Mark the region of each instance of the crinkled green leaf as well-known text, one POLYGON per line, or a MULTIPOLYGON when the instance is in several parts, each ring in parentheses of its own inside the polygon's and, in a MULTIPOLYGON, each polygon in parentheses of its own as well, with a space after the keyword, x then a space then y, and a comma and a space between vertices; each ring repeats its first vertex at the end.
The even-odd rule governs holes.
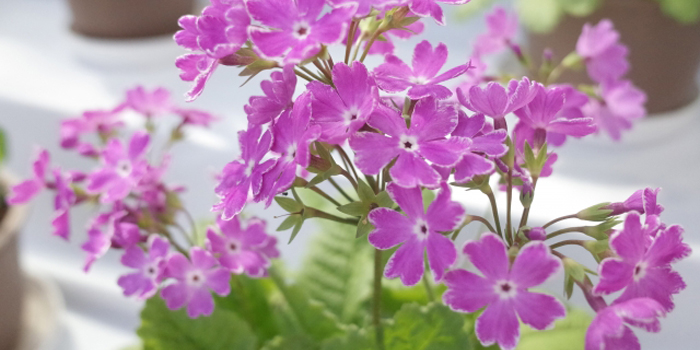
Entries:
POLYGON ((548 32, 555 28, 564 13, 559 0, 516 0, 515 5, 521 22, 531 30, 535 32, 548 32))
POLYGON ((395 315, 392 322, 385 327, 385 342, 387 350, 465 350, 470 349, 470 338, 464 328, 465 322, 464 316, 451 310, 443 304, 435 303, 424 306, 414 303, 404 305, 395 315))
POLYGON ((352 325, 347 328, 345 333, 326 340, 322 343, 321 350, 376 350, 377 348, 372 332, 364 329, 358 329, 356 326, 352 325))
POLYGON ((556 321, 554 329, 542 331, 537 331, 526 325, 521 325, 521 335, 517 350, 539 350, 543 349, 552 350, 584 350, 585 336, 587 329, 593 319, 587 312, 576 309, 568 310, 566 318, 556 321))
POLYGON ((318 343, 306 336, 301 334, 296 334, 298 335, 279 336, 267 342, 260 350, 312 350, 319 349, 318 343))
POLYGON ((215 296, 216 307, 225 309, 234 312, 248 324, 261 342, 271 339, 280 332, 275 319, 275 311, 269 300, 270 295, 274 289, 274 283, 269 279, 255 279, 242 275, 233 275, 231 279, 231 293, 224 297, 215 296))
POLYGON ((163 300, 158 297, 153 297, 147 301, 141 315, 141 325, 137 332, 143 342, 144 350, 228 350, 232 349, 241 350, 253 350, 257 348, 258 341, 247 323, 235 313, 224 308, 216 308, 211 316, 192 319, 188 317, 185 310, 171 311, 167 308, 163 300))

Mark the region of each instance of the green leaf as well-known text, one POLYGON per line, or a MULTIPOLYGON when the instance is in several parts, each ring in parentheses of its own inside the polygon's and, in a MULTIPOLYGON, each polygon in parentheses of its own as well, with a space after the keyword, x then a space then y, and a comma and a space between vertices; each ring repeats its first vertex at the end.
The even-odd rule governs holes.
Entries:
POLYGON ((291 335, 283 337, 279 336, 268 342, 260 350, 311 350, 318 349, 318 344, 314 341, 308 337, 304 335, 296 334, 298 335, 291 335))
POLYGON ((361 201, 368 204, 372 202, 374 200, 375 196, 374 192, 368 184, 361 180, 359 180, 358 183, 358 195, 361 201))
POLYGON ((285 210, 290 213, 296 213, 300 212, 303 208, 303 205, 299 203, 295 200, 291 198, 278 196, 273 199, 278 203, 279 206, 285 210))
POLYGON ((559 22, 563 14, 563 10, 558 0, 516 0, 515 5, 519 15, 521 22, 531 30, 535 32, 548 32, 555 28, 559 22))
POLYGON ((359 322, 363 320, 366 312, 362 309, 362 305, 369 299, 371 293, 372 279, 372 254, 369 245, 363 240, 356 239, 356 229, 349 225, 326 221, 321 224, 321 232, 315 236, 309 247, 307 256, 298 275, 298 283, 308 294, 311 298, 319 301, 325 305, 329 311, 344 323, 359 322))
POLYGON ((349 326, 345 334, 336 336, 323 342, 321 346, 321 350, 376 350, 376 346, 374 338, 370 332, 364 329, 359 329, 355 326, 349 326))
POLYGON ((394 206, 394 203, 386 191, 383 191, 378 194, 377 195, 375 199, 375 203, 381 207, 386 207, 390 208, 394 206))
POLYGON ((601 4, 601 0, 558 0, 562 8, 565 12, 574 16, 581 17, 587 16, 593 13, 601 4))
POLYGON ((685 24, 697 23, 700 18, 700 0, 657 0, 660 4, 662 11, 673 18, 680 23, 685 24))
POLYGON ((359 238, 368 234, 375 228, 368 219, 367 216, 363 216, 358 222, 355 238, 359 238))
POLYGON ((247 324, 235 313, 222 308, 216 308, 210 317, 202 317, 195 319, 190 319, 184 310, 170 311, 161 298, 155 297, 148 300, 141 314, 142 323, 137 332, 144 344, 144 350, 228 350, 232 349, 241 350, 253 350, 257 348, 257 340, 255 335, 247 324))
POLYGON ((431 203, 435 200, 436 196, 436 191, 431 190, 426 188, 425 187, 422 191, 423 201, 424 207, 427 211, 427 209, 431 203))
POLYGON ((280 332, 275 320, 275 314, 269 301, 269 297, 274 287, 272 281, 268 279, 255 279, 242 275, 233 275, 231 279, 231 288, 232 292, 226 297, 221 297, 215 296, 216 307, 235 312, 238 316, 246 321, 259 340, 264 341, 271 339, 280 332))
POLYGON ((526 325, 521 325, 521 337, 516 350, 539 350, 543 349, 552 350, 584 350, 585 336, 587 329, 593 319, 587 312, 576 309, 572 309, 568 311, 566 318, 556 321, 554 329, 542 331, 537 331, 526 325))
POLYGON ((369 211, 369 205, 362 202, 358 201, 343 205, 337 208, 341 212, 352 216, 356 216, 361 217, 366 215, 369 211))
POLYGON ((293 229, 289 239, 288 244, 291 243, 298 234, 303 225, 304 219, 303 217, 300 217, 300 220, 298 220, 293 229))
POLYGON ((464 329, 465 321, 464 316, 451 310, 445 305, 435 303, 425 306, 415 304, 405 304, 394 316, 393 323, 387 326, 385 330, 385 340, 387 350, 464 350, 469 349, 469 337, 464 329))
POLYGON ((7 159, 8 155, 7 146, 7 141, 6 134, 4 130, 5 129, 0 128, 0 163, 4 163, 7 159))
POLYGON ((302 219, 301 215, 297 214, 293 214, 293 215, 288 216, 279 226, 276 230, 277 231, 284 231, 289 229, 301 223, 302 219))

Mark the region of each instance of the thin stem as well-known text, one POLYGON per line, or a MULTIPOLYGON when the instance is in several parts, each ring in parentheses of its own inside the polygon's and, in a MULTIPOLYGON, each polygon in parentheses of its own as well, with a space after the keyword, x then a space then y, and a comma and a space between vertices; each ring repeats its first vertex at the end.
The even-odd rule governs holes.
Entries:
MULTIPOLYGON (((193 217, 186 209, 182 208, 180 211, 184 214, 190 225, 192 232, 193 235, 195 235, 197 231, 197 228, 196 223, 193 217)), ((186 234, 186 238, 192 243, 191 238, 187 235, 186 234)))
POLYGON ((299 71, 295 68, 294 72, 295 72, 296 75, 310 82, 314 81, 314 79, 310 77, 299 71))
POLYGON ((470 215, 470 216, 473 221, 477 221, 485 225, 491 232, 495 232, 494 228, 487 219, 484 218, 480 216, 474 215, 470 215))
POLYGON ((325 77, 322 77, 316 74, 307 68, 303 66, 297 66, 303 71, 310 76, 319 81, 330 84, 325 77))
POLYGON ((360 59, 360 62, 364 62, 364 60, 368 54, 372 45, 381 34, 381 32, 378 28, 373 34, 368 42, 362 55, 360 59))
POLYGON ((509 165, 507 176, 507 199, 506 218, 506 222, 507 238, 510 244, 514 243, 513 242, 513 238, 512 219, 511 217, 512 211, 513 183, 512 175, 513 173, 513 167, 509 165))
POLYGON ((485 225, 490 231, 491 232, 495 232, 495 230, 488 220, 480 216, 474 215, 467 215, 467 216, 464 221, 454 232, 451 238, 454 241, 458 236, 462 229, 472 222, 476 221, 481 223, 485 225))
POLYGON ((550 239, 558 236, 564 234, 574 232, 584 232, 585 227, 581 226, 582 227, 572 227, 559 230, 555 231, 551 233, 546 236, 546 239, 550 239))
POLYGON ((492 210, 492 214, 494 218, 495 223, 498 235, 503 239, 503 235, 499 216, 497 204, 495 197, 492 191, 489 190, 486 194, 488 196, 491 206, 492 210))
POLYGON ((381 306, 382 272, 382 251, 378 249, 375 249, 374 260, 374 274, 372 312, 372 319, 376 334, 376 339, 379 350, 384 350, 384 336, 381 321, 381 306))
POLYGON ((354 202, 355 200, 346 193, 332 177, 329 177, 328 181, 335 187, 338 192, 350 202, 354 202))
POLYGON ((312 62, 324 75, 328 80, 332 82, 332 77, 331 72, 316 59, 312 62))
POLYGON ((572 214, 568 215, 556 218, 547 223, 542 227, 545 228, 546 228, 558 222, 568 219, 576 218, 578 216, 575 214, 572 214))
POLYGON ((353 187, 354 188, 356 189, 358 187, 357 183, 350 173, 348 173, 345 169, 341 169, 341 175, 342 175, 348 179, 351 183, 353 187))
POLYGON ((353 226, 357 226, 358 222, 358 218, 342 218, 315 208, 307 207, 304 209, 309 216, 310 217, 322 218, 340 223, 347 224, 353 226))
POLYGON ((321 196, 329 201, 337 207, 341 206, 341 203, 340 203, 331 196, 326 193, 322 190, 316 186, 312 186, 310 189, 321 196))
POLYGON ((344 60, 345 64, 349 64, 349 61, 352 44, 354 42, 355 38, 356 31, 356 27, 358 23, 354 18, 349 27, 349 33, 348 31, 344 60))
POLYGON ((422 281, 424 286, 426 290, 427 297, 429 302, 431 302, 435 301, 435 295, 433 289, 427 276, 427 273, 424 272, 422 277, 422 281))
POLYGON ((579 240, 565 240, 552 244, 550 247, 552 250, 563 246, 570 245, 577 245, 584 246, 582 245, 586 242, 585 241, 579 240))
MULTIPOLYGON (((531 200, 529 205, 523 209, 523 213, 521 217, 521 220, 518 227, 518 230, 526 225, 527 225, 528 220, 530 211, 530 208, 532 204, 532 200, 531 200)), ((533 181, 532 194, 532 198, 534 201, 534 196, 535 190, 537 183, 538 178, 534 177, 533 181)))

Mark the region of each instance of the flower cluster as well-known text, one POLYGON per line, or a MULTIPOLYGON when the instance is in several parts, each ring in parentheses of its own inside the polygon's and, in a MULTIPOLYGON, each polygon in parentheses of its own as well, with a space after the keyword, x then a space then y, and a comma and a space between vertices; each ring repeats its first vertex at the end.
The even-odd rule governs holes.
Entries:
MULTIPOLYGON (((587 349, 616 348, 620 343, 635 349, 636 337, 624 323, 658 332, 658 317, 673 309, 672 297, 686 286, 670 265, 690 254, 679 226, 662 224, 656 190, 643 189, 624 202, 600 204, 536 227, 528 226, 528 217, 538 181, 551 175, 558 155, 553 151, 569 138, 580 138, 603 131, 616 138, 644 113, 644 94, 622 78, 628 68, 626 49, 609 21, 584 27, 576 51, 557 63, 548 52, 542 67, 534 67, 514 40, 518 19, 500 7, 487 17, 488 31, 479 37, 471 57, 458 58, 459 65, 445 67, 449 53, 446 44, 423 41, 415 46, 410 64, 394 54, 392 40, 416 35, 424 29, 420 18, 429 16, 444 25, 443 9, 433 0, 268 0, 213 0, 200 16, 184 16, 174 40, 191 52, 177 59, 183 80, 195 82, 187 98, 196 98, 218 65, 242 67, 241 75, 251 77, 272 69, 269 78, 260 82, 261 95, 251 97, 245 108, 249 126, 238 133, 241 155, 226 165, 218 177, 217 226, 208 230, 204 244, 184 250, 170 235, 170 228, 179 227, 175 215, 183 210, 176 198, 180 189, 166 186, 161 179, 168 162, 153 165, 145 155, 152 141, 148 133, 136 132, 124 144, 115 133, 123 125, 117 115, 126 108, 142 113, 148 127, 164 112, 182 117, 175 136, 190 124, 208 125, 208 114, 172 107, 164 91, 131 90, 126 103, 110 111, 91 113, 63 124, 63 146, 100 160, 103 166, 89 174, 55 171, 55 181, 46 180, 48 154, 42 153, 35 165, 35 178, 14 188, 14 202, 26 201, 43 187, 57 190, 57 235, 66 236, 67 208, 88 199, 109 206, 110 211, 99 215, 89 227, 89 264, 111 247, 127 249, 122 262, 137 271, 119 280, 126 293, 149 298, 162 285, 161 295, 172 310, 186 306, 191 317, 212 313, 212 293, 228 294, 230 273, 264 277, 277 251, 261 220, 239 218, 248 203, 278 204, 289 213, 277 230, 292 229, 292 240, 308 219, 323 219, 351 225, 376 249, 375 270, 408 286, 424 281, 430 290, 424 256, 434 281, 446 285, 443 302, 459 313, 483 310, 476 322, 476 334, 481 343, 511 350, 517 346, 521 322, 542 331, 567 314, 563 304, 552 296, 532 291, 556 273, 564 272, 568 295, 577 284, 597 314, 585 340, 587 349), (526 68, 524 77, 487 75, 486 56, 505 50, 512 52, 526 68), (455 187, 480 191, 490 199, 494 222, 474 214, 451 197, 455 187), (589 275, 596 273, 561 253, 560 247, 577 244, 589 250, 599 263, 599 282, 594 285, 589 275), (557 80, 563 70, 581 68, 585 65, 595 85, 575 87, 557 80), (478 221, 491 231, 459 248, 454 243, 464 227, 478 221), (297 192, 302 188, 313 191, 338 210, 336 215, 305 202, 297 192), (553 231, 551 225, 570 218, 602 223, 553 231), (492 187, 496 183, 506 192, 505 215, 500 214, 492 187), (550 241, 571 231, 587 235, 590 239, 550 241), (97 147, 81 139, 84 133, 96 133, 105 143, 97 147), (369 54, 383 55, 383 64, 369 68, 364 61, 369 54), (513 221, 514 198, 518 198, 523 210, 519 221, 513 221), (344 57, 333 59, 330 46, 345 45, 344 57), (470 271, 457 266, 462 255, 475 267, 470 271), (622 294, 608 306, 603 297, 621 290, 622 294), (381 251, 396 248, 383 268, 381 251), (619 216, 625 215, 623 229, 615 230, 619 216)), ((380 312, 374 312, 373 325, 381 331, 380 312)), ((376 273, 375 288, 381 287, 381 273, 376 273)))

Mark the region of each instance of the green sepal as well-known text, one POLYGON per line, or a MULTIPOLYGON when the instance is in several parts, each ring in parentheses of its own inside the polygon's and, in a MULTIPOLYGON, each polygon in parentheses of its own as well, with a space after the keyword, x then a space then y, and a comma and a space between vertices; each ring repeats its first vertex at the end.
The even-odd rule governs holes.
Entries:
POLYGON ((575 215, 579 219, 589 221, 605 221, 610 215, 614 211, 611 209, 605 209, 611 204, 608 202, 597 204, 582 210, 575 215))
POLYGON ((291 198, 279 196, 278 196, 274 198, 274 199, 281 208, 290 213, 300 213, 304 207, 302 204, 291 198))
POLYGON ((299 214, 293 214, 289 216, 277 227, 276 231, 284 231, 289 229, 301 223, 302 219, 301 215, 299 214))
POLYGON ((353 216, 361 217, 367 214, 369 210, 369 205, 359 201, 354 202, 350 203, 337 207, 338 211, 353 216))

